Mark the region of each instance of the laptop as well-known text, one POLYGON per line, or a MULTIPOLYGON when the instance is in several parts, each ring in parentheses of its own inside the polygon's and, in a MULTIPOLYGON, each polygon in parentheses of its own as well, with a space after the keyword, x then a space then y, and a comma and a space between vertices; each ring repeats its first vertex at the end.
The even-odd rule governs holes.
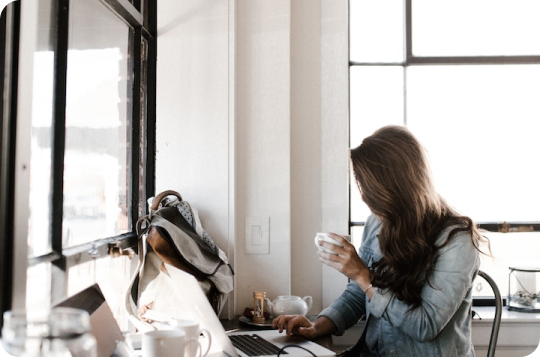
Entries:
POLYGON ((97 357, 123 356, 129 356, 129 352, 125 352, 126 345, 124 341, 124 336, 107 302, 98 284, 94 284, 56 305, 58 307, 67 307, 81 309, 87 311, 90 316, 91 333, 95 337, 97 344, 97 357))
MULTIPOLYGON (((313 355, 320 357, 334 357, 336 353, 316 343, 298 336, 286 337, 285 333, 281 333, 277 330, 251 330, 226 332, 196 280, 193 276, 180 270, 165 264, 168 272, 175 285, 181 287, 181 301, 177 301, 172 317, 178 319, 189 319, 199 321, 200 327, 206 329, 210 332, 212 343, 208 356, 250 357, 282 355, 288 357, 313 357, 313 355), (269 354, 249 354, 234 346, 232 340, 246 338, 240 336, 247 336, 255 339, 258 346, 263 345, 266 341, 276 346, 277 350, 269 354), (276 352, 283 348, 282 352, 276 352)), ((153 319, 159 318, 159 312, 150 311, 144 316, 153 319)))

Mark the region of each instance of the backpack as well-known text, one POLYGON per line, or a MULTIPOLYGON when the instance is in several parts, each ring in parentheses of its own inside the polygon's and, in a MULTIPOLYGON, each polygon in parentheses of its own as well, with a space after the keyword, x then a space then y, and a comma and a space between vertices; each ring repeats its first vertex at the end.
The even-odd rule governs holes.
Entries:
POLYGON ((137 225, 139 262, 127 290, 125 303, 129 318, 138 330, 150 330, 150 322, 141 317, 147 310, 168 314, 174 311, 174 294, 181 293, 181 288, 172 281, 166 269, 179 269, 194 276, 218 316, 224 306, 228 295, 233 289, 233 271, 224 252, 219 248, 202 227, 197 211, 176 192, 168 189, 149 201, 150 207, 148 215, 139 219, 137 225))

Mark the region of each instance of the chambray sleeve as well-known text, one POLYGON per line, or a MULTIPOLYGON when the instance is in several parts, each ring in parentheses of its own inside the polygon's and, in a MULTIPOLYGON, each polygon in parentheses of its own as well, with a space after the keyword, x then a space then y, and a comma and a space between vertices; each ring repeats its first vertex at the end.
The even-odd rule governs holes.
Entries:
POLYGON ((421 294, 422 300, 421 305, 413 310, 409 310, 411 306, 399 300, 392 292, 376 289, 375 294, 368 303, 368 309, 371 315, 387 320, 391 325, 418 341, 427 341, 436 337, 452 318, 466 297, 479 268, 479 253, 473 245, 469 234, 458 234, 448 245, 441 249, 428 283, 424 285, 421 294))
MULTIPOLYGON (((338 329, 334 334, 339 335, 343 334, 345 330, 356 324, 366 313, 366 295, 358 285, 354 282, 350 282, 341 296, 334 301, 330 306, 322 311, 318 316, 325 316, 332 320, 338 329)), ((369 268, 374 260, 374 255, 380 254, 378 246, 377 234, 380 228, 380 221, 372 215, 367 218, 362 237, 362 246, 359 251, 360 257, 369 268)))
POLYGON ((342 335, 345 331, 347 329, 356 324, 365 313, 365 303, 366 299, 364 293, 356 283, 352 282, 347 285, 347 286, 342 295, 335 300, 331 305, 322 311, 319 315, 327 317, 334 322, 337 328, 335 335, 342 335))

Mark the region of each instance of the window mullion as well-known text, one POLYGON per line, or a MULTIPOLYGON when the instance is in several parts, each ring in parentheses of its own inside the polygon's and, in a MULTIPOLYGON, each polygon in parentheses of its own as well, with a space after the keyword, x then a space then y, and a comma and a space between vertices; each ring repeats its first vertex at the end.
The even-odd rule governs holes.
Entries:
POLYGON ((66 98, 69 16, 69 0, 56 0, 55 5, 56 27, 54 35, 54 72, 53 95, 53 120, 51 160, 52 173, 51 182, 51 197, 50 201, 51 213, 50 239, 53 254, 59 254, 60 258, 52 261, 51 291, 51 301, 57 301, 66 296, 67 292, 67 279, 65 261, 62 257, 63 221, 63 192, 66 120, 66 98))
POLYGON ((133 28, 142 27, 143 25, 143 15, 137 9, 133 4, 126 0, 102 0, 102 2, 119 14, 122 19, 133 28))
MULTIPOLYGON (((144 122, 143 144, 144 149, 143 172, 143 199, 155 195, 155 167, 156 109, 156 54, 157 50, 156 46, 157 20, 157 1, 151 1, 145 0, 144 5, 145 23, 150 35, 147 39, 146 66, 146 83, 146 106, 144 122)), ((143 214, 147 214, 147 208, 143 201, 143 214)))
POLYGON ((412 4, 412 0, 405 0, 405 9, 404 13, 405 19, 404 20, 405 27, 404 40, 405 62, 408 63, 410 58, 412 58, 412 4))
POLYGON ((68 46, 69 14, 69 0, 56 0, 56 23, 54 55, 53 114, 53 125, 51 159, 52 164, 51 193, 51 228, 50 235, 53 252, 61 253, 62 249, 62 231, 63 209, 63 184, 64 162, 65 147, 66 107, 66 90, 68 46))
POLYGON ((132 230, 139 215, 139 196, 140 150, 141 127, 140 125, 142 112, 141 107, 141 54, 142 32, 139 26, 129 33, 134 38, 130 42, 132 45, 131 50, 130 63, 131 73, 133 73, 131 90, 133 91, 132 96, 131 110, 132 112, 129 117, 130 129, 129 133, 130 137, 130 158, 129 162, 131 166, 128 192, 128 196, 130 201, 130 214, 132 225, 132 230))
POLYGON ((445 65, 449 64, 468 65, 477 64, 481 65, 492 64, 536 64, 540 63, 540 56, 534 56, 466 56, 424 57, 412 56, 407 59, 408 64, 423 65, 445 65))

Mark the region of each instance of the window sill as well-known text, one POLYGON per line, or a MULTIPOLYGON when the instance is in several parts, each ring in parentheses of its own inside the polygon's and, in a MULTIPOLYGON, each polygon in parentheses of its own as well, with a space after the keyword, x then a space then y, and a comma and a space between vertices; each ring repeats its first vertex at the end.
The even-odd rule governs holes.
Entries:
MULTIPOLYGON (((510 311, 507 307, 503 307, 501 315, 501 322, 497 344, 497 349, 512 351, 534 351, 539 344, 540 338, 540 313, 531 313, 514 311, 510 311)), ((487 348, 491 336, 491 332, 493 321, 495 314, 495 307, 474 306, 473 310, 477 313, 480 318, 474 318, 472 322, 472 329, 473 331, 472 338, 474 346, 479 349, 487 348)))
MULTIPOLYGON (((504 323, 517 323, 519 322, 540 324, 540 313, 533 313, 514 311, 509 310, 506 306, 502 308, 501 319, 501 325, 504 323)), ((477 318, 473 318, 473 324, 483 321, 487 319, 490 324, 495 316, 495 306, 473 306, 472 310, 476 312, 481 319, 477 318)))

